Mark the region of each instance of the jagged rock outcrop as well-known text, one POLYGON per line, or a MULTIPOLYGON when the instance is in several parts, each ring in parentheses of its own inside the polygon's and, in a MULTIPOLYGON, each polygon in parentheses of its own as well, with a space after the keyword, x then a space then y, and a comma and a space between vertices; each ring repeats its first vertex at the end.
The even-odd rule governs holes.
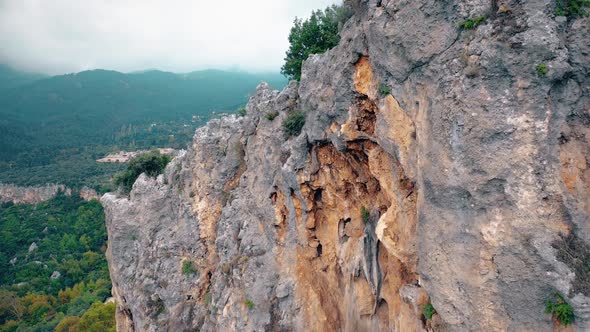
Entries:
POLYGON ((322 55, 312 56, 305 64, 300 84, 293 82, 280 93, 262 84, 251 98, 244 118, 232 116, 214 120, 197 131, 192 145, 169 165, 158 179, 139 177, 129 198, 108 194, 103 197, 110 243, 108 253, 119 327, 120 331, 283 331, 360 330, 405 331, 441 330, 460 331, 548 331, 559 328, 544 311, 544 301, 555 292, 561 293, 576 311, 575 331, 590 330, 590 288, 587 267, 590 248, 588 158, 590 154, 590 18, 555 19, 552 1, 369 1, 349 1, 355 12, 344 28, 340 45, 322 55), (307 121, 300 136, 285 139, 280 124, 292 111, 304 110, 307 121), (486 20, 474 30, 458 29, 460 21, 486 15, 486 20), (429 300, 438 313, 426 321, 421 310, 429 300), (547 75, 539 75, 537 65, 546 64, 547 75), (265 116, 276 111, 280 115, 272 121, 265 116))
POLYGON ((43 202, 51 199, 56 196, 59 192, 63 192, 67 195, 71 195, 71 190, 63 185, 54 184, 50 184, 43 186, 33 186, 27 187, 17 186, 10 184, 4 184, 0 183, 0 202, 11 202, 15 204, 31 204, 43 202))
MULTIPOLYGON (((10 202, 16 204, 34 204, 50 200, 55 197, 58 193, 62 192, 68 196, 72 195, 72 189, 60 184, 49 184, 42 186, 18 186, 11 184, 4 184, 0 183, 0 203, 10 202)), ((95 190, 87 187, 82 187, 75 193, 83 199, 87 201, 94 199, 98 200, 100 197, 95 190)))

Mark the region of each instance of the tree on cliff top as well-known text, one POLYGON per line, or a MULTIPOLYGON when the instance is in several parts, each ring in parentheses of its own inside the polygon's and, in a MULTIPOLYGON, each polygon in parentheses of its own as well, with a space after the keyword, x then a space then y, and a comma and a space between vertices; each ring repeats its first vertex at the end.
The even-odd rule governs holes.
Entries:
POLYGON ((337 45, 340 39, 339 32, 342 26, 351 15, 350 9, 344 6, 333 5, 323 10, 318 10, 313 12, 310 18, 304 21, 298 18, 296 18, 290 32, 289 37, 290 47, 286 54, 285 63, 281 69, 282 74, 291 79, 300 80, 302 67, 303 62, 312 54, 320 54, 332 48, 337 45))

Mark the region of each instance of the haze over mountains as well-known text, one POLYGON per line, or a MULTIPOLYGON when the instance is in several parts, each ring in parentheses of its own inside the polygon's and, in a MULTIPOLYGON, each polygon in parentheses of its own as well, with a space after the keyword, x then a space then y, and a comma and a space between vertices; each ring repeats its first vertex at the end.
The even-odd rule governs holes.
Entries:
POLYGON ((43 74, 32 73, 28 73, 15 70, 5 65, 0 64, 0 89, 12 88, 27 84, 43 78, 46 78, 47 76, 43 74))
POLYGON ((210 70, 179 74, 154 70, 130 73, 105 70, 95 70, 51 77, 18 72, 2 65, 0 69, 0 181, 26 185, 42 184, 48 182, 58 182, 73 185, 99 183, 94 179, 112 173, 114 165, 97 165, 93 161, 106 153, 119 149, 143 149, 166 146, 181 148, 190 140, 195 129, 215 113, 233 111, 247 101, 249 95, 261 81, 265 81, 275 88, 280 89, 286 84, 286 79, 278 73, 258 74, 210 70))

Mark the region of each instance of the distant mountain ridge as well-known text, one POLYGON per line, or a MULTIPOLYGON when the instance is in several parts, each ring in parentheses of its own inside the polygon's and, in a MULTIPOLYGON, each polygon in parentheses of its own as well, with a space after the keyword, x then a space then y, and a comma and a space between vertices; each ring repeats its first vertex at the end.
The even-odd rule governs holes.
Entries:
POLYGON ((47 76, 42 74, 22 72, 14 69, 8 66, 0 64, 0 90, 4 89, 13 88, 30 83, 40 79, 46 78, 47 76))
MULTIPOLYGON (((34 79, 23 74, 21 79, 8 79, 18 74, 0 75, 0 86, 11 86, 0 90, 0 182, 15 182, 22 185, 42 184, 46 181, 73 184, 63 179, 44 176, 52 171, 39 169, 56 163, 57 159, 63 161, 74 155, 85 152, 88 162, 115 149, 148 149, 154 147, 168 147, 181 148, 191 139, 195 128, 200 125, 213 113, 232 111, 245 103, 258 84, 265 81, 278 90, 288 82, 281 74, 259 74, 213 70, 206 70, 180 74, 156 70, 130 73, 98 69, 82 72, 34 79), (25 180, 21 175, 23 167, 32 175, 25 180)), ((98 166, 87 164, 93 169, 98 166)))

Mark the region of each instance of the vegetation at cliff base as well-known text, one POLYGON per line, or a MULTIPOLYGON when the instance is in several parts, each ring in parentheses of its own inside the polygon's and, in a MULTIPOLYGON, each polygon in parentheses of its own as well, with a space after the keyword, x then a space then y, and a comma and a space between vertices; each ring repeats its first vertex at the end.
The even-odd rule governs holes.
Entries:
POLYGON ((125 192, 130 192, 135 181, 142 173, 146 173, 146 176, 155 177, 162 173, 166 166, 171 160, 172 158, 166 154, 162 154, 156 150, 151 152, 137 156, 129 161, 126 169, 120 173, 116 174, 114 178, 114 183, 118 186, 125 192))
POLYGON ((566 302, 562 296, 558 294, 554 294, 552 299, 545 301, 545 313, 550 314, 561 324, 566 326, 572 324, 575 318, 573 308, 566 302))
POLYGON ((30 204, 21 205, 3 204, 0 209, 0 331, 59 331, 58 326, 63 327, 62 331, 108 331, 110 327, 114 328, 114 304, 103 305, 104 301, 111 296, 111 284, 105 254, 107 237, 102 206, 98 201, 85 201, 77 196, 67 196, 61 193, 51 200, 34 205, 30 204), (98 323, 101 329, 93 329, 98 323))
POLYGON ((80 318, 76 317, 66 317, 57 325, 55 331, 58 332, 116 332, 116 323, 114 319, 116 307, 115 303, 113 302, 106 303, 96 302, 80 318))
POLYGON ((312 54, 321 54, 337 45, 340 40, 339 32, 342 26, 351 15, 351 11, 345 6, 332 5, 324 10, 320 10, 314 11, 309 19, 305 20, 296 18, 290 32, 289 37, 290 47, 286 54, 285 63, 281 69, 281 73, 291 79, 300 80, 302 67, 303 62, 312 54))
POLYGON ((283 129, 285 137, 288 138, 292 136, 297 136, 300 134, 303 127, 305 123, 305 114, 301 111, 296 111, 291 113, 287 117, 283 122, 283 129))

